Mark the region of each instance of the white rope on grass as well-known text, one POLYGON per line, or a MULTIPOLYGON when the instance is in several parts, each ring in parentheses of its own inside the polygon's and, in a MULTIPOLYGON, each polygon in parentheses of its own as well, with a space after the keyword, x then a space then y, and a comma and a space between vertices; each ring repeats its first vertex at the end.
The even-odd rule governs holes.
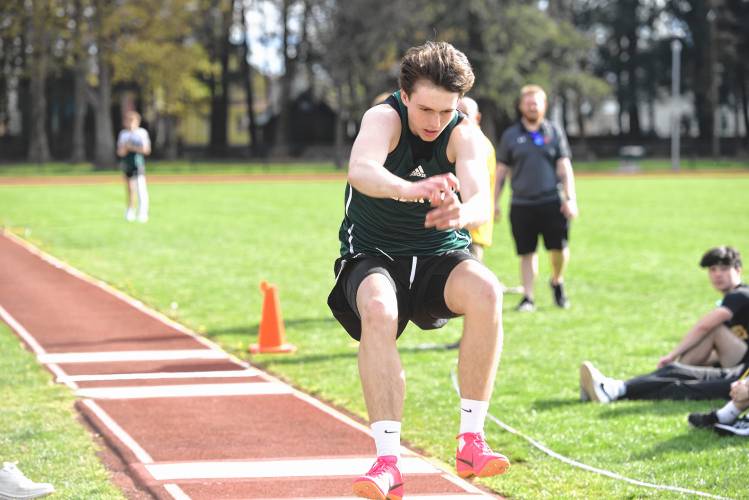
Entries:
MULTIPOLYGON (((544 453, 569 465, 614 479, 635 485, 659 490, 670 491, 721 500, 730 500, 729 498, 700 491, 676 486, 662 485, 636 480, 613 472, 588 465, 566 457, 554 451, 532 438, 513 428, 492 415, 488 413, 487 418, 506 431, 522 438, 544 453)), ((453 385, 460 398, 460 394, 455 370, 453 367, 450 373, 453 385)))

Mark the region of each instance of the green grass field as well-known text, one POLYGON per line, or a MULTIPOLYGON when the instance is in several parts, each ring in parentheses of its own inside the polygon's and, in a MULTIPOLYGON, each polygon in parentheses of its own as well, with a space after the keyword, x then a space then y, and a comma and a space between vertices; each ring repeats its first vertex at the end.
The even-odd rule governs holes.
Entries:
MULTIPOLYGON (((320 162, 275 163, 252 161, 254 162, 230 160, 225 161, 203 160, 186 161, 148 160, 147 170, 149 175, 172 174, 242 174, 338 172, 332 163, 320 162)), ((31 175, 38 176, 109 175, 119 172, 114 160, 110 169, 95 170, 92 164, 88 163, 73 164, 65 162, 53 162, 41 164, 27 163, 0 163, 0 176, 22 176, 31 175)), ((742 159, 683 158, 681 162, 681 171, 686 172, 697 170, 749 170, 749 161, 742 159)), ((575 160, 575 170, 581 172, 611 172, 617 170, 622 162, 617 159, 589 161, 575 160)), ((637 162, 643 172, 669 171, 671 167, 670 159, 661 158, 648 158, 637 162)))
MULTIPOLYGON (((618 402, 607 406, 578 402, 578 365, 585 359, 593 360, 605 373, 624 378, 650 371, 693 322, 720 299, 697 264, 706 248, 722 244, 735 245, 749 258, 749 211, 744 201, 749 190, 749 175, 730 177, 590 177, 577 180, 581 216, 571 231, 572 260, 566 281, 573 307, 565 312, 554 308, 546 282, 549 264, 543 251, 536 314, 522 314, 511 311, 519 297, 508 295, 505 301, 505 347, 490 413, 567 457, 639 480, 694 489, 733 498, 746 497, 746 440, 723 438, 687 427, 686 415, 721 402, 618 402)), ((291 356, 255 356, 250 360, 315 395, 365 418, 356 365, 356 346, 331 317, 325 302, 333 282, 332 263, 338 251, 337 233, 343 208, 343 180, 313 183, 151 184, 152 218, 146 225, 123 221, 123 188, 118 184, 74 186, 0 186, 0 223, 48 252, 163 311, 245 359, 247 346, 256 341, 262 298, 258 283, 264 279, 279 286, 288 339, 299 351, 291 356)), ((423 333, 410 326, 399 343, 408 380, 403 437, 412 445, 451 464, 458 422, 458 399, 449 380, 457 352, 419 348, 422 343, 448 343, 460 338, 461 320, 455 320, 442 330, 423 333)), ((643 488, 570 467, 539 452, 523 440, 487 422, 488 441, 514 461, 509 474, 483 482, 497 492, 513 498, 680 498, 684 495, 643 488)), ((517 265, 505 215, 495 228, 495 245, 487 253, 487 263, 506 284, 517 285, 517 265)), ((1 370, 2 387, 28 415, 37 413, 31 394, 66 390, 14 379, 1 370)), ((4 328, 0 334, 4 363, 31 363, 29 355, 13 347, 15 341, 4 328)), ((34 438, 33 462, 41 465, 60 444, 42 432, 34 438)), ((3 439, 0 451, 11 456, 24 439, 3 439)), ((2 420, 13 436, 24 432, 22 419, 2 420)), ((87 480, 88 467, 66 471, 87 480)), ((81 447, 90 447, 80 430, 73 430, 81 447)), ((32 379, 50 380, 40 367, 32 379)))

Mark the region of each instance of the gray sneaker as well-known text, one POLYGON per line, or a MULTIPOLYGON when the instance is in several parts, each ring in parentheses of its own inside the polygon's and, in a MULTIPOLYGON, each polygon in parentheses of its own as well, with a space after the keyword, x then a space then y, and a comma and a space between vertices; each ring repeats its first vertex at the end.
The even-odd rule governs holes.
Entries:
POLYGON ((717 433, 721 435, 734 436, 749 437, 749 417, 744 417, 740 418, 731 424, 724 424, 718 423, 713 426, 713 428, 717 433))
POLYGON ((15 463, 5 462, 0 472, 0 498, 17 499, 31 499, 45 496, 54 492, 54 488, 51 484, 45 483, 36 483, 27 478, 17 467, 15 463))

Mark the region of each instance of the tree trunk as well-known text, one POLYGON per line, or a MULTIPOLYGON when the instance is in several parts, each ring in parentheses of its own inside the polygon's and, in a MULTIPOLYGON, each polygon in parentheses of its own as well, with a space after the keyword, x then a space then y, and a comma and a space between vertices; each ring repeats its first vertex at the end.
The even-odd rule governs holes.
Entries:
POLYGON ((97 56, 99 69, 99 83, 96 95, 97 96, 95 110, 95 140, 94 163, 95 169, 100 170, 113 168, 115 163, 115 150, 114 135, 112 126, 111 105, 111 84, 110 67, 103 55, 102 45, 100 44, 97 56))
POLYGON ((248 149, 251 156, 256 157, 259 153, 258 135, 254 107, 254 90, 252 68, 249 62, 251 54, 251 38, 249 35, 249 26, 247 22, 244 2, 241 2, 241 15, 244 29, 243 30, 244 39, 243 48, 241 52, 243 81, 245 90, 247 114, 249 123, 249 138, 248 149))
POLYGON ((32 41, 32 54, 29 60, 31 111, 31 117, 30 138, 27 157, 29 161, 40 163, 48 162, 51 158, 46 127, 46 99, 45 86, 47 74, 48 58, 48 53, 47 49, 48 41, 47 33, 43 25, 45 17, 39 8, 33 8, 32 13, 33 17, 28 25, 28 39, 32 41))
POLYGON ((74 104, 72 132, 72 148, 70 161, 74 163, 80 163, 85 161, 85 150, 84 129, 85 119, 87 108, 87 102, 85 97, 86 87, 86 73, 85 56, 83 52, 83 34, 82 25, 84 21, 81 0, 75 2, 75 28, 73 49, 74 51, 74 104))
POLYGON ((283 36, 282 47, 284 66, 284 73, 281 78, 280 113, 276 133, 276 141, 275 148, 278 154, 283 155, 288 154, 289 148, 289 121, 291 98, 291 87, 295 74, 295 60, 289 56, 289 14, 290 0, 283 0, 281 16, 283 25, 283 36))
MULTIPOLYGON (((638 39, 636 30, 637 26, 633 24, 631 31, 627 35, 628 42, 627 51, 628 57, 626 66, 628 75, 627 96, 627 111, 629 118, 629 135, 639 139, 641 132, 639 109, 638 80, 637 71, 639 60, 637 49, 638 39)), ((635 2, 635 10, 640 2, 635 2)))
POLYGON ((344 157, 343 145, 344 133, 344 114, 343 91, 342 84, 338 83, 336 85, 336 91, 337 111, 335 117, 334 153, 335 168, 339 169, 343 169, 345 160, 344 157))
POLYGON ((213 78, 211 82, 212 90, 211 110, 210 149, 212 155, 225 156, 228 149, 228 115, 229 93, 229 60, 230 44, 228 34, 229 27, 231 20, 232 9, 227 9, 221 15, 221 22, 219 38, 215 42, 217 46, 217 54, 221 69, 218 84, 213 78))
POLYGON ((747 86, 745 69, 743 64, 740 64, 738 70, 738 84, 741 101, 741 106, 743 113, 744 128, 745 136, 744 134, 745 143, 749 148, 749 104, 746 90, 747 86))
POLYGON ((177 140, 177 118, 173 115, 164 115, 164 134, 165 138, 164 157, 168 160, 176 160, 178 155, 177 140))

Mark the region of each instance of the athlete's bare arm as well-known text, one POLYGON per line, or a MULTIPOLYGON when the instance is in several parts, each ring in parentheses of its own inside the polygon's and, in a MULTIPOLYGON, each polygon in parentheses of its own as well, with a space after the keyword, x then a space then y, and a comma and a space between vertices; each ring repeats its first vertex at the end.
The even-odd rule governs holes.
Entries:
POLYGON ((400 117, 396 111, 388 106, 380 105, 372 108, 366 112, 362 120, 361 128, 354 143, 349 161, 348 182, 359 192, 375 198, 396 198, 412 201, 431 198, 460 187, 457 178, 451 174, 438 175, 416 182, 410 182, 391 173, 383 166, 388 154, 397 146, 401 131, 400 117))
POLYGON ((453 129, 447 148, 448 160, 455 161, 457 177, 460 183, 460 200, 455 192, 448 192, 444 194, 444 199, 431 199, 432 205, 436 207, 427 214, 425 223, 426 227, 434 227, 438 229, 458 229, 466 227, 471 228, 479 226, 488 220, 491 203, 488 172, 486 166, 488 153, 483 136, 476 125, 464 122, 453 129))

